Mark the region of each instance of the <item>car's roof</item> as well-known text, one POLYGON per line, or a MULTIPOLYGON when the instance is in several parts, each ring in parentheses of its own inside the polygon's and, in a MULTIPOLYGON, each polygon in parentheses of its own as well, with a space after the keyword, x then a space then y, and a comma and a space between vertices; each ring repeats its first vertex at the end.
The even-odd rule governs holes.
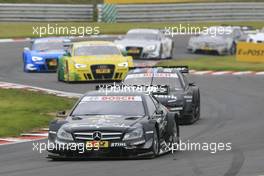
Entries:
POLYGON ((154 68, 136 68, 130 71, 129 70, 129 74, 133 74, 148 73, 179 73, 179 70, 175 68, 168 68, 156 67, 154 68))
POLYGON ((147 94, 143 92, 137 92, 135 91, 131 92, 133 91, 129 92, 118 92, 114 91, 116 92, 112 91, 112 93, 109 89, 109 92, 108 90, 106 94, 106 91, 90 91, 84 94, 84 96, 145 96, 143 97, 147 96, 147 94))
POLYGON ((135 33, 140 33, 147 34, 145 33, 149 34, 147 33, 152 34, 159 34, 160 31, 156 29, 132 29, 128 31, 128 34, 135 33))
POLYGON ((58 42, 62 42, 68 39, 65 37, 47 37, 45 38, 40 38, 34 39, 34 43, 49 42, 53 42, 57 41, 58 42))
POLYGON ((84 41, 80 42, 74 42, 73 45, 76 46, 94 46, 92 45, 97 46, 116 46, 113 42, 105 41, 84 41))

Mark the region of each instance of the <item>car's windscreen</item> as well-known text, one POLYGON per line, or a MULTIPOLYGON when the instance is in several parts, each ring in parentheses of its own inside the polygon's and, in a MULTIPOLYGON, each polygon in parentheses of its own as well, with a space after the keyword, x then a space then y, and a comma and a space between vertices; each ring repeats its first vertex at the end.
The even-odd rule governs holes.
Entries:
POLYGON ((150 73, 142 73, 138 74, 135 74, 127 75, 126 79, 124 81, 125 84, 128 85, 166 85, 171 89, 177 88, 178 89, 182 89, 182 85, 177 74, 175 73, 154 73, 156 74, 150 73))
POLYGON ((120 52, 118 48, 114 46, 79 46, 74 49, 74 56, 82 56, 99 55, 120 55, 120 52))
POLYGON ((158 36, 157 34, 141 33, 128 33, 125 37, 125 39, 129 39, 133 40, 137 39, 142 40, 142 39, 149 40, 158 40, 158 36))
POLYGON ((44 51, 47 50, 63 50, 64 48, 63 42, 61 41, 56 41, 54 42, 37 42, 33 43, 32 48, 32 50, 44 51))
POLYGON ((110 115, 131 116, 144 116, 145 114, 144 108, 141 96, 85 96, 80 102, 74 110, 71 115, 74 116, 85 116, 89 117, 89 115, 110 115))

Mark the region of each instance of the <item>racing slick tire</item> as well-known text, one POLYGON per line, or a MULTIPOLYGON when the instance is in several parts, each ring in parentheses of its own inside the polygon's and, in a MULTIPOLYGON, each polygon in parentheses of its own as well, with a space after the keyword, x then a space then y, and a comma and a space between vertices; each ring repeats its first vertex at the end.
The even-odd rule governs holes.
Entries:
POLYGON ((167 142, 175 144, 173 143, 179 143, 179 124, 177 120, 179 118, 175 116, 178 116, 174 113, 169 112, 168 115, 168 128, 166 133, 166 137, 165 137, 167 140, 167 142))
POLYGON ((173 57, 173 53, 174 43, 173 41, 171 47, 170 56, 166 59, 172 59, 173 57))
POLYGON ((200 119, 200 93, 198 88, 195 94, 194 94, 192 102, 195 102, 192 105, 192 109, 191 114, 185 115, 183 115, 183 119, 187 119, 182 122, 182 124, 184 124, 189 125, 194 123, 200 119))
POLYGON ((163 47, 161 43, 160 48, 160 50, 158 59, 164 59, 162 58, 163 52, 163 47))
POLYGON ((196 120, 199 120, 200 118, 200 94, 199 90, 198 90, 196 102, 196 111, 195 112, 196 120))
POLYGON ((160 145, 159 141, 160 143, 159 139, 157 129, 155 129, 153 135, 153 141, 151 149, 153 154, 152 154, 151 158, 154 158, 158 156, 159 154, 160 149, 160 145))

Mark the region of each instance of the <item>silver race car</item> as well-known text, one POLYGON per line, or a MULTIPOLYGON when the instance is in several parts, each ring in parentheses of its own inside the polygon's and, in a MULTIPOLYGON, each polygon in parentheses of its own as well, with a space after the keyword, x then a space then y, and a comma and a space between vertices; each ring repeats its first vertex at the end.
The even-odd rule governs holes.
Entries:
POLYGON ((207 28, 207 29, 197 36, 191 37, 189 41, 187 49, 189 51, 193 53, 198 52, 215 52, 220 55, 233 54, 235 54, 237 41, 238 41, 242 38, 243 34, 242 30, 241 29, 237 27, 223 26, 214 26, 207 28))
POLYGON ((262 30, 257 32, 256 34, 252 34, 248 35, 247 42, 260 43, 264 43, 264 27, 262 30))
POLYGON ((130 56, 131 56, 135 59, 168 59, 172 58, 173 48, 173 42, 171 38, 166 37, 162 31, 154 29, 133 29, 128 31, 126 35, 118 40, 114 41, 120 49, 125 53, 130 56))

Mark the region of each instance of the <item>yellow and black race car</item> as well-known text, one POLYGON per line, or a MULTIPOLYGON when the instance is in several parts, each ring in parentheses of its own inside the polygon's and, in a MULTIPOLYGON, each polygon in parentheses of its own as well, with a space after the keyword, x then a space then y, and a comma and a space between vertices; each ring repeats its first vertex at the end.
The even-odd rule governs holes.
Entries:
POLYGON ((88 41, 84 42, 79 42, 73 43, 68 46, 68 50, 66 55, 59 59, 58 74, 58 80, 67 82, 84 81, 111 80, 116 81, 120 81, 124 79, 129 70, 129 68, 133 67, 133 61, 132 57, 128 56, 123 56, 121 52, 116 45, 111 42, 99 41, 88 41))

